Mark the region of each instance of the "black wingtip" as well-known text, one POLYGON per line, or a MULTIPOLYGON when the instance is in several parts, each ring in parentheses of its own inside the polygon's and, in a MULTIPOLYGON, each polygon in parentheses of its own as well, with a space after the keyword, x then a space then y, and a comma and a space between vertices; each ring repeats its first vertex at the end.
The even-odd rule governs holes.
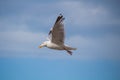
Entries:
POLYGON ((63 19, 63 15, 61 14, 60 13, 56 20, 55 24, 60 20, 61 20, 62 17, 63 19))

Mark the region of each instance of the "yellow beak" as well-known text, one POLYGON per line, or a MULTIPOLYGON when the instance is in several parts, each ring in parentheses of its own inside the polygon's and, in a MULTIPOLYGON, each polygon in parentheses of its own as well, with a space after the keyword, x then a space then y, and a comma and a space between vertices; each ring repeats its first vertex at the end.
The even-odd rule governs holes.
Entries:
POLYGON ((40 48, 44 47, 40 45, 39 48, 40 48))

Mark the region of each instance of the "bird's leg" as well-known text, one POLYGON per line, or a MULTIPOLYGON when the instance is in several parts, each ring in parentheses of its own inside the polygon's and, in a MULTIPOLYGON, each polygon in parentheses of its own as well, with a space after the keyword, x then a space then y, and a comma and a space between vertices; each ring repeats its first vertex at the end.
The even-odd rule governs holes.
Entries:
POLYGON ((65 50, 71 55, 72 55, 72 51, 68 50, 65 50))
POLYGON ((68 50, 65 48, 63 49, 65 50, 69 53, 68 54, 72 55, 72 51, 68 50))

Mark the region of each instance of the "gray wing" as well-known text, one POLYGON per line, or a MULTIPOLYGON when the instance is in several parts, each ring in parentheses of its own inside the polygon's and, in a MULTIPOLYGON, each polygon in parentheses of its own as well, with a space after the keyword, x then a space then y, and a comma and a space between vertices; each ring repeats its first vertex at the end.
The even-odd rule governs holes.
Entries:
POLYGON ((51 41, 56 44, 60 44, 58 45, 64 44, 64 24, 62 23, 65 18, 62 18, 64 17, 60 14, 57 18, 55 23, 53 27, 49 33, 50 37, 51 37, 51 41))

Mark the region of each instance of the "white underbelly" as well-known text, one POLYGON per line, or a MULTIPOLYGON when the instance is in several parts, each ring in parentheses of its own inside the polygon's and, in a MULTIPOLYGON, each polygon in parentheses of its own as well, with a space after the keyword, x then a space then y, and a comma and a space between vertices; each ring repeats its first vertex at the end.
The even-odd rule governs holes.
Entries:
POLYGON ((53 43, 51 43, 46 46, 51 49, 63 50, 63 49, 62 45, 58 45, 53 43))

